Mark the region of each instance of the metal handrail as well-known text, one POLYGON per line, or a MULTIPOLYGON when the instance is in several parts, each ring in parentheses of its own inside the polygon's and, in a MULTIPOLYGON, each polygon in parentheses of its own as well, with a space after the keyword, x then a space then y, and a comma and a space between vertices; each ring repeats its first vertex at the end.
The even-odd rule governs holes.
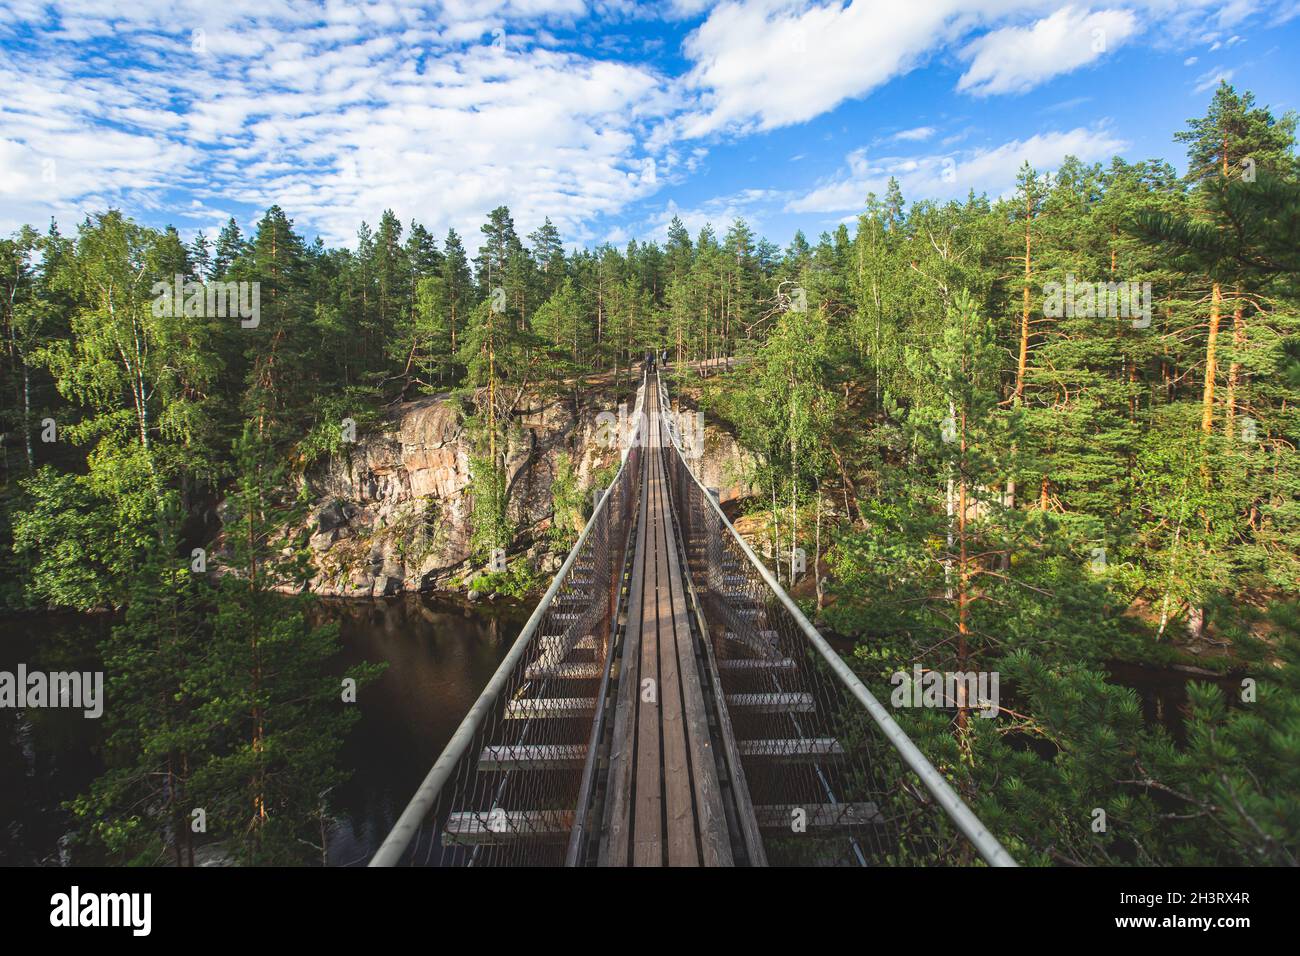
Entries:
MULTIPOLYGON (((1013 867, 1018 865, 1014 859, 964 802, 938 770, 934 767, 877 699, 809 621, 725 515, 719 503, 687 465, 685 469, 702 492, 703 497, 767 586, 778 599, 809 641, 848 690, 862 704, 885 737, 989 866, 1013 867)), ((661 413, 671 415, 666 389, 656 373, 661 413)), ((679 429, 671 426, 667 431, 674 449, 683 462, 687 461, 680 445, 679 429)))
POLYGON ((480 727, 491 713, 493 707, 522 658, 583 547, 623 473, 630 449, 641 437, 646 381, 643 377, 635 408, 635 423, 630 442, 623 447, 619 470, 606 489, 579 537, 513 645, 433 765, 368 865, 372 867, 396 866, 420 829, 426 816, 434 805, 456 766, 469 749, 480 727))

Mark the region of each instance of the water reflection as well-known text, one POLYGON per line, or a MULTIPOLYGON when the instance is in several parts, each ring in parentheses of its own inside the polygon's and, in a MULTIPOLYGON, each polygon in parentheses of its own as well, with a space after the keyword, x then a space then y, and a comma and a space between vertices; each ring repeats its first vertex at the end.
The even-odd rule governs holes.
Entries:
POLYGON ((332 796, 340 815, 329 837, 330 865, 362 865, 370 858, 494 671, 527 618, 529 608, 465 608, 422 595, 403 595, 375 601, 330 601, 321 612, 341 625, 342 667, 361 662, 388 662, 388 667, 380 679, 362 689, 359 701, 362 716, 341 753, 341 764, 352 771, 352 778, 332 796))
MULTIPOLYGON (((357 662, 388 662, 385 674, 359 692, 360 717, 338 760, 353 776, 330 797, 338 818, 329 835, 330 865, 362 865, 369 859, 499 663, 528 616, 529 608, 464 607, 417 594, 378 600, 328 601, 320 607, 321 619, 340 622, 342 652, 331 668, 339 672, 357 662)), ((79 711, 50 709, 24 711, 0 707, 0 865, 55 865, 72 862, 65 837, 72 821, 61 803, 85 792, 102 770, 103 721, 83 719, 79 711)), ((52 614, 0 619, 0 669, 13 671, 20 661, 42 670, 87 670, 100 668, 95 650, 115 621, 112 616, 52 614)))
MULTIPOLYGON (((70 814, 62 809, 63 802, 86 790, 103 768, 100 753, 104 721, 85 718, 80 710, 63 708, 34 708, 21 711, 0 706, 0 865, 53 865, 69 862, 64 836, 68 830, 70 814)), ((96 649, 115 621, 112 615, 43 614, 0 619, 0 669, 13 673, 21 662, 33 671, 85 671, 101 669, 96 649)))
MULTIPOLYGON (((331 667, 338 672, 358 662, 388 662, 385 674, 359 692, 360 719, 343 748, 338 762, 353 775, 330 796, 337 817, 329 835, 328 860, 334 866, 362 865, 369 859, 517 636, 531 609, 527 607, 466 607, 418 594, 379 599, 324 601, 320 619, 340 622, 342 654, 331 667)), ((71 862, 65 848, 69 817, 60 804, 84 791, 103 769, 101 753, 104 721, 83 719, 79 711, 50 709, 22 712, 0 707, 0 865, 54 865, 71 862)), ((0 669, 13 671, 19 662, 44 670, 88 670, 100 667, 93 651, 115 621, 111 615, 46 615, 0 619, 0 669)), ((1139 690, 1148 725, 1163 724, 1181 740, 1181 708, 1186 704, 1187 671, 1111 664, 1112 680, 1139 690)), ((1225 689, 1235 678, 1215 678, 1225 689)))

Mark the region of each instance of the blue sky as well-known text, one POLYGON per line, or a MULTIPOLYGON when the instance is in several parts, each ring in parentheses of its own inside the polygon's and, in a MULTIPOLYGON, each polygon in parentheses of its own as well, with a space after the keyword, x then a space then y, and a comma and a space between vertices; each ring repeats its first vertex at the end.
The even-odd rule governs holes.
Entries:
POLYGON ((736 215, 782 245, 800 227, 811 237, 857 215, 866 195, 896 175, 908 200, 1007 192, 1023 159, 1047 172, 1069 153, 1086 160, 1166 158, 1182 169, 1183 154, 1171 135, 1204 110, 1219 76, 1254 94, 1278 114, 1299 107, 1300 0, 1101 0, 1064 4, 1025 0, 878 0, 874 2, 489 0, 447 3, 263 0, 8 2, 0 10, 0 233, 54 217, 69 230, 87 213, 116 205, 142 222, 213 233, 232 214, 247 228, 267 205, 278 202, 309 237, 349 246, 362 219, 374 224, 385 207, 442 235, 452 225, 476 247, 487 210, 506 203, 524 234, 550 216, 571 245, 661 238, 673 214, 695 231, 708 221, 721 233, 736 215))

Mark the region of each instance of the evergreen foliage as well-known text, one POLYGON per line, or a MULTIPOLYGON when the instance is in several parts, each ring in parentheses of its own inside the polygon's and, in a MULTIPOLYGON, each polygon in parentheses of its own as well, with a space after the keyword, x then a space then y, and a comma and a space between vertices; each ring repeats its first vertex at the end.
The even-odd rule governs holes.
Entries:
MULTIPOLYGON (((521 240, 508 207, 491 210, 473 259, 455 230, 442 239, 387 210, 345 250, 307 242, 280 207, 269 208, 246 237, 232 218, 213 245, 140 225, 115 209, 87 218, 73 238, 27 228, 0 242, 0 428, 4 429, 0 535, 1 600, 23 606, 128 608, 103 653, 116 674, 111 771, 75 804, 89 840, 116 861, 187 860, 189 809, 200 804, 239 860, 280 862, 311 856, 337 775, 333 757, 351 719, 321 669, 338 647, 331 629, 311 624, 310 598, 292 594, 307 576, 297 493, 312 462, 349 453, 339 422, 367 429, 397 403, 445 391, 458 401, 469 437, 475 561, 517 544, 507 451, 533 398, 628 386, 647 350, 664 350, 707 417, 732 431, 752 458, 754 543, 819 623, 855 640, 854 667, 887 699, 891 673, 912 668, 1000 672, 1004 706, 988 719, 967 699, 899 719, 1017 857, 1032 863, 1294 864, 1300 852, 1300 457, 1300 185, 1293 115, 1278 118, 1225 83, 1183 133, 1190 173, 1181 179, 1165 161, 1086 163, 1067 156, 1052 176, 1024 165, 1013 195, 942 203, 904 195, 897 182, 866 198, 857 222, 777 248, 739 220, 692 234, 674 217, 663 240, 566 250, 549 219, 521 240), (1146 722, 1137 695, 1109 676, 1114 661, 1194 665, 1202 672, 1176 728, 1146 722), (260 322, 155 310, 153 287, 182 281, 260 283, 260 322), (225 564, 215 584, 186 572, 182 555, 221 545, 225 564), (207 541, 192 518, 223 499, 223 538, 207 541)), ((568 547, 591 496, 563 457, 556 476, 550 546, 568 547)), ((506 572, 475 574, 475 586, 515 593, 539 582, 517 559, 506 572)))

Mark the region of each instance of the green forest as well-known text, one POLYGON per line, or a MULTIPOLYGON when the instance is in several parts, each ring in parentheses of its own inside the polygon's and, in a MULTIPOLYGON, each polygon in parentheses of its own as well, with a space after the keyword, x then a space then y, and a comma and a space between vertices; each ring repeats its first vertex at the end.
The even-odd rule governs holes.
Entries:
MULTIPOLYGON (((106 772, 69 806, 86 851, 110 862, 193 864, 192 806, 207 808, 208 828, 243 863, 319 862, 329 791, 344 777, 336 753, 355 717, 318 665, 338 652, 337 631, 312 617, 310 551, 286 532, 302 525, 308 470, 345 451, 342 422, 365 434, 406 400, 448 392, 473 436, 473 541, 481 568, 493 548, 513 546, 504 451, 526 396, 633 385, 648 349, 668 354, 667 381, 737 439, 754 463, 742 525, 816 625, 852 643, 852 666, 884 701, 896 670, 998 671, 1002 705, 990 720, 974 704, 895 715, 1009 851, 1024 865, 1296 865, 1300 857, 1300 179, 1294 114, 1279 116, 1223 83, 1203 114, 1170 135, 1187 156, 1186 176, 1164 160, 1089 165, 1067 156, 1051 175, 1022 166, 1013 195, 940 203, 889 189, 866 197, 857 221, 780 248, 740 221, 693 235, 675 218, 664 241, 568 248, 552 222, 521 236, 506 206, 490 211, 479 236, 438 235, 387 210, 346 249, 306 240, 277 205, 246 236, 232 218, 214 244, 138 224, 124 209, 91 214, 72 234, 32 225, 0 241, 0 428, 0 607, 9 615, 59 609, 117 614, 100 654, 108 676, 106 772), (1174 722, 1148 719, 1136 691, 1112 677, 1116 662, 1188 673, 1186 706, 1174 722), (159 285, 261 284, 256 317, 159 306, 159 285), (795 548, 808 554, 806 574, 791 567, 795 548)), ((363 689, 381 670, 366 664, 347 673, 363 689)))

